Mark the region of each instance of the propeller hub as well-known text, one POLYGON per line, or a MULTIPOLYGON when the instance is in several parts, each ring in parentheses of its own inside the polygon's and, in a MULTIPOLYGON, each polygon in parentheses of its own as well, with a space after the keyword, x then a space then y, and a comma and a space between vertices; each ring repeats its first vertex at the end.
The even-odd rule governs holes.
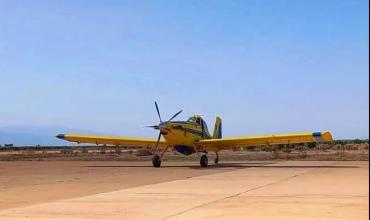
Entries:
POLYGON ((168 126, 168 122, 163 122, 159 124, 158 127, 160 130, 167 130, 168 126))

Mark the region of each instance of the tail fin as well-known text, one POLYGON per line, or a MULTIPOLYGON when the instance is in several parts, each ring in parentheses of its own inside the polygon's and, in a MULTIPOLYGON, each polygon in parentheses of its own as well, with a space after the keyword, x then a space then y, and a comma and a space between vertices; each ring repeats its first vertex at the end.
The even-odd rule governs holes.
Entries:
POLYGON ((214 129, 213 136, 214 139, 218 139, 222 138, 222 121, 220 117, 216 117, 215 125, 214 129))

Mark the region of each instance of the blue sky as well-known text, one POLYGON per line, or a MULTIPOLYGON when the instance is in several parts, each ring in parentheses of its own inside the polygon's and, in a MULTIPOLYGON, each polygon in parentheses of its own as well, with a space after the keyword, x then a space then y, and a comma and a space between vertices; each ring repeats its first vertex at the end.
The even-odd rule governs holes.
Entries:
POLYGON ((249 1, 141 1, 0 1, 0 126, 3 130, 20 128, 25 131, 41 129, 46 134, 78 131, 129 136, 156 137, 156 132, 142 126, 158 122, 153 101, 158 100, 163 118, 168 118, 181 108, 185 111, 177 119, 184 119, 195 113, 204 115, 209 128, 213 130, 214 116, 221 115, 224 123, 224 136, 233 136, 302 131, 331 130, 336 138, 368 138, 369 128, 369 77, 368 64, 369 56, 368 1, 362 0, 346 1, 342 0, 324 1, 249 1))

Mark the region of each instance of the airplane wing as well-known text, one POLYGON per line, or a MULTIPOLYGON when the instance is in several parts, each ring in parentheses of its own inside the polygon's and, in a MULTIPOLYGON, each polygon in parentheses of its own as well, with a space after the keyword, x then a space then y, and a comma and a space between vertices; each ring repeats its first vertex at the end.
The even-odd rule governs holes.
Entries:
POLYGON ((213 139, 201 140, 195 143, 199 147, 211 150, 215 150, 228 149, 235 147, 257 146, 260 145, 267 145, 286 144, 303 143, 320 142, 331 141, 333 140, 332 136, 330 132, 326 131, 327 132, 315 132, 297 133, 277 134, 267 135, 253 136, 237 137, 231 138, 213 139))
MULTIPOLYGON (((90 135, 68 134, 59 134, 55 136, 60 139, 65 140, 72 142, 80 143, 101 144, 122 146, 133 147, 139 147, 148 148, 155 147, 157 142, 157 139, 138 138, 127 137, 111 136, 96 136, 90 135)), ((166 142, 162 141, 160 141, 158 146, 160 147, 164 147, 166 146, 166 142)))

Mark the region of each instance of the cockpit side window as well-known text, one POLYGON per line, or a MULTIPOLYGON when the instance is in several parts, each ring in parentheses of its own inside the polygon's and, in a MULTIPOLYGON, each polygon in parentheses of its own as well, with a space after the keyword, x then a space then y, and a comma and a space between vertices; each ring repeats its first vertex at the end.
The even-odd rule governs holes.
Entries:
POLYGON ((201 125, 201 119, 200 118, 196 118, 196 123, 200 125, 201 125))
POLYGON ((203 123, 204 130, 208 132, 208 128, 206 122, 203 120, 202 119, 203 123))

